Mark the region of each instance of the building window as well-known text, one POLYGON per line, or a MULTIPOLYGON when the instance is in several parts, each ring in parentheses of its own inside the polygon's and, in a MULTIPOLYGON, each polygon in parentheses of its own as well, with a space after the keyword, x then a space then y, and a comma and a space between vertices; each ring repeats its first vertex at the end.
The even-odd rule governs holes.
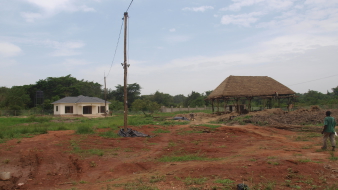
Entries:
POLYGON ((58 106, 56 106, 56 112, 58 112, 58 106))
POLYGON ((65 106, 65 113, 73 113, 73 106, 65 106))
POLYGON ((105 113, 105 106, 101 106, 101 113, 105 113))
POLYGON ((105 113, 105 106, 98 106, 98 113, 105 113))

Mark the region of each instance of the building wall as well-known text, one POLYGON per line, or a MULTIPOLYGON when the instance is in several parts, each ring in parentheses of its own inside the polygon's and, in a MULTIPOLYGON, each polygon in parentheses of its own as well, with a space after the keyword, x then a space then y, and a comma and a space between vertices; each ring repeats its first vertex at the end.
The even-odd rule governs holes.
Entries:
MULTIPOLYGON (((54 104, 54 115, 83 115, 83 106, 92 106, 92 115, 100 114, 102 113, 98 113, 98 106, 104 106, 104 103, 88 103, 73 104, 69 103, 65 104, 60 103, 62 104, 54 104), (73 113, 65 113, 65 107, 68 106, 73 106, 73 113), (56 107, 58 107, 58 111, 56 111, 56 107)), ((107 102, 106 110, 109 110, 109 105, 107 102)))

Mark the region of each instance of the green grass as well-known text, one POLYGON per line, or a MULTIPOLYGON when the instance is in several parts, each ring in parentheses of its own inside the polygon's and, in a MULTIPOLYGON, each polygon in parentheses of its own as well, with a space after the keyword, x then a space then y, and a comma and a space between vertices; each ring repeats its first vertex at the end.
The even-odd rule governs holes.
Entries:
POLYGON ((225 185, 232 184, 235 182, 229 179, 218 179, 213 182, 215 183, 219 183, 225 185))
POLYGON ((194 178, 188 177, 182 180, 183 181, 185 185, 201 185, 205 183, 205 182, 209 179, 205 177, 199 178, 194 178))
POLYGON ((178 156, 172 155, 174 156, 164 156, 159 159, 160 162, 176 162, 193 161, 204 161, 209 160, 207 161, 214 160, 209 158, 208 158, 204 156, 201 156, 197 154, 188 154, 186 155, 182 155, 178 156))
POLYGON ((91 134, 95 133, 93 129, 90 125, 81 125, 77 128, 76 133, 79 134, 91 134))
POLYGON ((158 129, 151 132, 154 133, 171 133, 169 132, 171 131, 162 129, 158 129))
POLYGON ((114 131, 110 130, 105 132, 99 133, 99 136, 101 136, 105 138, 122 138, 116 133, 118 132, 112 132, 114 131))

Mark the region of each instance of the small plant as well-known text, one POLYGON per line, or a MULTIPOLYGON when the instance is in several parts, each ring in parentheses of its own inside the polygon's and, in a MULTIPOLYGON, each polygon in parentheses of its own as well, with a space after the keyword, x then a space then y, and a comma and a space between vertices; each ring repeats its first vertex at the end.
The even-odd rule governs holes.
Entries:
POLYGON ((149 181, 150 183, 154 183, 158 182, 163 181, 166 179, 164 178, 166 177, 162 176, 156 175, 158 176, 151 176, 151 179, 149 181))
POLYGON ((90 163, 90 167, 96 167, 98 165, 94 162, 96 161, 91 161, 90 163))
POLYGON ((78 182, 81 184, 83 184, 88 183, 86 181, 82 180, 78 182))
POLYGON ((334 156, 334 152, 332 151, 331 150, 330 155, 331 155, 329 159, 333 161, 334 161, 338 160, 338 157, 336 157, 334 156))
POLYGON ((303 163, 311 162, 311 159, 307 159, 309 158, 305 159, 302 159, 298 160, 298 162, 303 163))
POLYGON ((185 185, 201 185, 205 183, 205 182, 209 179, 204 177, 200 178, 193 178, 190 177, 183 179, 183 183, 184 181, 185 185))
POLYGON ((2 162, 5 164, 9 164, 10 160, 8 159, 6 159, 2 162))

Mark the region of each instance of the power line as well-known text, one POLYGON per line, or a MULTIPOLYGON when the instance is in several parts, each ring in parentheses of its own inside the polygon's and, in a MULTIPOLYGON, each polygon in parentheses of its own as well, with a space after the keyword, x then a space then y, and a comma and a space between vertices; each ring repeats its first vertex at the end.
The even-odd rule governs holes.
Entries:
POLYGON ((127 13, 129 9, 133 2, 133 0, 132 0, 126 11, 127 13))
POLYGON ((123 19, 121 25, 121 26, 118 38, 117 43, 115 50, 115 52, 113 58, 112 63, 110 67, 109 71, 106 77, 108 77, 110 73, 112 66, 114 62, 117 50, 120 38, 123 25, 123 19))
POLYGON ((290 86, 302 84, 315 81, 324 79, 333 77, 338 76, 338 75, 333 75, 331 76, 326 77, 322 78, 316 79, 313 80, 300 83, 289 85, 287 86, 290 86))

